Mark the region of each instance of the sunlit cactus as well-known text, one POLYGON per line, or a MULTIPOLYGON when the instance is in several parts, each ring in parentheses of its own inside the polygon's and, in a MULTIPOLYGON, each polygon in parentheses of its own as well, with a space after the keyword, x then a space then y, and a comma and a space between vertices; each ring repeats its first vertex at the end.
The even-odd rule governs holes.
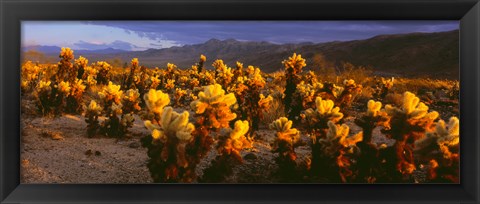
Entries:
POLYGON ((212 85, 216 83, 215 77, 213 73, 213 72, 207 70, 202 74, 201 74, 199 79, 200 83, 200 85, 204 86, 208 85, 212 85))
MULTIPOLYGON (((324 171, 320 172, 313 172, 315 173, 326 176, 334 181, 338 181, 345 182, 353 180, 355 176, 354 172, 352 170, 352 164, 353 166, 352 158, 355 154, 356 144, 363 140, 363 134, 359 133, 352 136, 348 136, 350 130, 348 126, 344 124, 338 125, 329 120, 328 125, 329 128, 326 137, 318 140, 320 153, 320 165, 324 171)), ((312 152, 312 154, 318 154, 318 152, 312 152)))
POLYGON ((302 106, 305 109, 311 108, 315 105, 315 101, 316 97, 320 96, 320 94, 323 90, 323 84, 318 82, 310 83, 306 83, 305 81, 301 81, 297 86, 294 95, 295 100, 295 104, 298 104, 300 101, 302 106))
POLYGON ((316 109, 308 109, 305 113, 307 121, 310 124, 311 128, 313 124, 319 124, 315 127, 323 129, 323 128, 327 128, 327 122, 332 120, 335 124, 343 118, 343 113, 340 112, 340 108, 335 106, 334 102, 331 100, 322 100, 322 98, 321 97, 317 97, 315 101, 316 107, 316 109))
POLYGON ((77 77, 76 72, 74 73, 73 65, 71 61, 74 59, 73 50, 67 47, 62 47, 59 56, 60 59, 61 57, 60 63, 59 61, 57 65, 58 67, 58 71, 55 76, 55 78, 57 82, 62 81, 71 81, 74 79, 70 76, 77 77))
POLYGON ((295 170, 297 165, 296 164, 297 155, 295 152, 295 147, 299 145, 300 137, 300 132, 296 128, 292 128, 293 122, 289 120, 285 117, 281 117, 270 124, 269 127, 275 131, 276 131, 276 137, 272 149, 273 152, 278 153, 278 156, 275 160, 279 167, 279 173, 283 178, 288 179, 296 178, 298 176, 295 170))
POLYGON ((249 86, 250 87, 254 87, 258 89, 262 88, 264 87, 266 83, 264 79, 261 74, 261 70, 259 68, 255 68, 253 72, 249 74, 247 79, 247 83, 249 86))
POLYGON ((98 83, 102 84, 106 84, 109 83, 110 79, 110 71, 112 68, 112 66, 106 62, 102 61, 100 61, 95 63, 95 66, 98 67, 98 71, 97 78, 98 83))
POLYGON ((301 69, 306 66, 305 59, 302 58, 300 54, 298 56, 295 52, 293 55, 286 60, 282 61, 282 62, 287 70, 291 69, 294 75, 295 74, 299 73, 303 70, 301 69))
POLYGON ((336 98, 336 102, 342 109, 349 108, 354 100, 356 96, 362 92, 363 86, 359 84, 358 84, 352 79, 347 79, 343 81, 343 87, 339 88, 334 86, 333 92, 336 98))
POLYGON ((79 79, 83 79, 83 76, 85 72, 85 69, 88 65, 88 59, 87 59, 82 56, 79 57, 79 58, 75 60, 75 64, 77 72, 77 74, 76 78, 79 79))
POLYGON ((192 78, 194 79, 191 79, 188 83, 190 89, 194 89, 192 88, 197 87, 200 85, 200 81, 196 78, 192 78))
POLYGON ((66 96, 70 95, 70 89, 71 91, 70 83, 68 82, 62 81, 56 85, 58 90, 58 91, 66 96))
POLYGON ((244 75, 243 72, 243 63, 237 61, 236 64, 236 70, 234 72, 235 76, 234 74, 234 78, 236 78, 240 77, 244 75))
POLYGON ((87 135, 88 137, 92 137, 95 136, 100 128, 100 123, 99 125, 98 117, 101 116, 102 112, 102 107, 95 102, 97 101, 91 100, 89 105, 88 106, 84 108, 86 110, 85 115, 85 121, 87 124, 87 135))
POLYGON ((120 90, 120 85, 116 85, 114 84, 110 81, 107 86, 106 86, 101 90, 103 91, 98 92, 99 97, 103 100, 104 100, 106 104, 110 105, 112 103, 120 104, 123 95, 123 91, 120 90))
POLYGON ((25 62, 21 67, 21 87, 22 93, 29 91, 36 86, 38 81, 41 70, 41 68, 30 61, 25 62))
POLYGON ((140 94, 138 90, 136 89, 129 89, 124 93, 122 101, 123 107, 122 109, 124 113, 129 114, 136 113, 141 110, 140 104, 140 94))
POLYGON ((357 180, 360 182, 367 182, 371 183, 376 181, 383 173, 381 167, 380 169, 382 159, 379 157, 379 153, 380 149, 385 149, 378 147, 376 143, 372 143, 373 131, 376 127, 382 126, 386 129, 389 129, 389 122, 390 118, 387 114, 382 108, 382 103, 374 100, 369 100, 367 104, 367 108, 366 112, 359 117, 354 120, 355 124, 362 128, 363 138, 361 142, 357 143, 357 146, 360 150, 360 154, 358 158, 357 166, 358 170, 357 180))
POLYGON ((67 98, 66 101, 67 104, 66 111, 72 113, 78 113, 82 112, 83 95, 85 91, 86 85, 83 84, 83 80, 79 79, 75 79, 75 80, 70 86, 70 93, 67 98))
POLYGON ((185 101, 185 96, 187 93, 187 91, 180 88, 176 88, 174 95, 175 101, 175 105, 179 107, 183 106, 183 101, 185 101))
POLYGON ((434 111, 428 113, 429 107, 422 102, 420 100, 415 94, 409 92, 405 92, 403 96, 403 103, 401 108, 394 107, 390 105, 386 105, 385 108, 388 114, 393 116, 397 116, 401 115, 407 117, 405 118, 414 124, 419 121, 413 121, 418 120, 424 119, 423 123, 424 122, 431 122, 438 117, 438 112, 434 111))
POLYGON ((223 60, 218 59, 220 60, 216 60, 212 65, 215 69, 215 75, 216 83, 219 83, 225 90, 229 87, 231 82, 232 82, 234 75, 232 68, 228 67, 223 61, 223 60))
POLYGON ((150 89, 148 93, 144 95, 144 100, 147 107, 149 111, 150 111, 154 114, 154 118, 155 120, 159 120, 163 111, 163 108, 169 104, 170 103, 170 99, 168 95, 164 93, 160 90, 150 89))
POLYGON ((85 68, 84 66, 84 71, 82 76, 81 79, 83 79, 86 83, 89 86, 87 87, 92 87, 96 85, 97 83, 97 75, 99 71, 93 67, 91 66, 86 66, 85 68))
POLYGON ((302 68, 306 66, 305 59, 295 53, 286 60, 282 61, 285 67, 286 85, 284 94, 285 94, 284 104, 285 106, 285 110, 287 114, 289 119, 292 120, 297 121, 301 111, 301 105, 299 104, 293 106, 292 103, 294 99, 293 95, 296 90, 296 86, 300 83, 300 78, 298 74, 301 74, 302 68))
POLYGON ((231 93, 232 91, 236 96, 238 98, 241 100, 240 96, 244 96, 245 95, 247 90, 248 90, 248 86, 244 83, 248 80, 247 79, 246 77, 238 77, 233 86, 231 89, 231 93))
POLYGON ((165 107, 160 120, 158 124, 154 124, 150 121, 145 121, 145 126, 151 131, 151 137, 144 138, 144 144, 148 149, 148 155, 150 159, 147 165, 149 169, 154 182, 191 182, 193 178, 186 168, 195 164, 190 164, 187 153, 186 146, 192 139, 192 133, 195 129, 194 125, 189 122, 189 114, 186 110, 182 114, 176 112, 170 107, 165 107))
POLYGON ((459 143, 460 139, 459 136, 460 124, 459 119, 455 117, 451 117, 447 125, 444 120, 439 120, 436 124, 434 131, 426 133, 426 137, 416 141, 415 152, 421 162, 430 164, 428 171, 428 179, 432 182, 448 182, 459 183, 459 143))
MULTIPOLYGON (((187 146, 191 154, 191 158, 197 163, 203 158, 205 157, 210 150, 213 143, 213 138, 209 134, 213 131, 217 131, 221 128, 229 128, 229 123, 238 116, 232 112, 231 108, 237 101, 233 93, 225 94, 225 92, 219 84, 215 84, 213 85, 205 86, 203 90, 198 95, 198 99, 191 103, 191 107, 196 116, 196 120, 195 125, 196 129, 193 134, 195 137, 194 141, 187 146)), ((191 171, 194 171, 194 167, 191 167, 191 171)))
POLYGON ((415 146, 415 141, 424 137, 425 137, 425 132, 431 131, 434 127, 434 121, 439 115, 437 111, 428 112, 429 108, 414 94, 406 91, 403 96, 403 105, 399 108, 386 104, 385 109, 390 119, 390 128, 381 131, 388 137, 396 140, 396 141, 393 147, 389 147, 385 153, 387 158, 387 164, 390 174, 394 180, 405 180, 411 179, 411 175, 416 168, 413 153, 413 149, 415 146))
POLYGON ((390 118, 385 111, 386 110, 381 109, 382 107, 382 103, 377 101, 371 100, 369 100, 367 104, 367 109, 366 113, 359 117, 355 120, 355 123, 363 129, 364 139, 363 141, 366 143, 370 143, 371 141, 372 133, 374 128, 378 126, 382 126, 387 129, 391 128, 388 126, 390 126, 389 122, 390 118))
POLYGON ((247 139, 246 135, 249 129, 249 125, 248 121, 237 120, 234 125, 234 129, 230 129, 223 134, 225 135, 221 135, 217 144, 217 148, 218 156, 213 160, 211 164, 204 172, 202 179, 203 182, 220 182, 233 173, 233 168, 235 165, 243 163, 243 160, 241 156, 240 151, 245 148, 248 148, 252 146, 251 142, 247 139))
POLYGON ((236 114, 231 112, 230 107, 237 102, 237 101, 233 93, 225 94, 225 92, 219 84, 213 84, 205 87, 204 91, 200 92, 198 95, 199 99, 191 103, 191 107, 193 111, 197 114, 201 114, 203 122, 208 128, 227 128, 229 125, 229 121, 230 121, 236 118, 236 114))
POLYGON ((270 106, 273 100, 273 98, 270 94, 268 97, 266 97, 262 94, 260 94, 260 100, 258 101, 258 105, 260 109, 267 110, 270 106))
POLYGON ((192 71, 193 69, 196 73, 193 74, 200 75, 198 74, 202 73, 204 67, 204 63, 205 63, 207 59, 205 55, 201 54, 199 58, 199 62, 196 65, 192 66, 192 71))
MULTIPOLYGON (((131 61, 131 65, 129 70, 128 76, 125 77, 123 81, 122 88, 123 89, 125 89, 136 88, 136 84, 143 83, 141 79, 137 76, 136 75, 136 71, 138 67, 139 63, 139 62, 138 58, 133 58, 131 61)), ((125 74, 126 76, 126 73, 125 74)))

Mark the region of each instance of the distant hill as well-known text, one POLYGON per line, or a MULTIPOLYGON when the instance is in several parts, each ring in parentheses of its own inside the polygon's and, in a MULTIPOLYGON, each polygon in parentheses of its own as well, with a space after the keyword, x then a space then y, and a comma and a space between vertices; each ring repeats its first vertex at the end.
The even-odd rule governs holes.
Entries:
MULTIPOLYGON (((240 61, 246 65, 252 65, 260 67, 264 72, 273 72, 283 68, 281 61, 291 56, 294 51, 307 59, 307 69, 319 69, 314 59, 320 56, 332 66, 338 66, 343 62, 349 62, 355 65, 368 66, 381 73, 399 74, 409 76, 417 76, 424 75, 436 77, 459 78, 459 30, 434 33, 418 33, 387 35, 381 35, 369 39, 339 42, 316 43, 284 44, 280 45, 267 42, 246 42, 233 39, 222 40, 212 39, 201 44, 189 45, 160 49, 151 49, 143 51, 122 51, 118 50, 88 51, 75 51, 76 56, 83 55, 92 61, 111 59, 119 59, 127 63, 136 56, 142 65, 151 66, 165 67, 168 62, 176 64, 179 68, 189 68, 198 61, 199 55, 203 54, 207 56, 207 64, 210 68, 212 63, 215 59, 223 59, 227 65, 234 67, 236 61, 240 61)), ((50 47, 44 49, 53 50, 50 47)))
MULTIPOLYGON (((28 46, 23 48, 23 51, 35 51, 43 53, 47 55, 57 55, 61 52, 61 47, 55 46, 42 46, 36 45, 38 46, 28 46)), ((107 49, 91 50, 74 50, 74 53, 78 55, 87 54, 116 54, 126 52, 130 52, 128 51, 111 48, 105 48, 107 49)))

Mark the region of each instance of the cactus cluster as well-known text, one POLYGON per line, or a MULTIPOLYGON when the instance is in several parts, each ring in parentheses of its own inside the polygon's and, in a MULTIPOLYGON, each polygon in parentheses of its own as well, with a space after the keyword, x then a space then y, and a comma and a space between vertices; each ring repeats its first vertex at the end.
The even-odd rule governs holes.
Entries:
MULTIPOLYGON (((335 75, 337 80, 323 81, 324 73, 311 71, 303 72, 307 61, 300 55, 294 54, 282 62, 286 70, 268 74, 257 67, 236 62, 235 67, 229 67, 220 59, 213 61, 213 70, 206 67, 207 59, 203 54, 193 66, 183 69, 171 63, 159 68, 148 68, 140 65, 138 58, 134 58, 121 69, 103 61, 91 63, 84 57, 74 58, 72 49, 62 48, 59 63, 49 65, 30 62, 22 64, 21 86, 22 96, 30 94, 36 99, 38 109, 44 114, 59 115, 65 113, 84 115, 87 126, 87 136, 105 135, 114 137, 135 136, 137 134, 127 134, 137 118, 141 118, 150 133, 142 138, 142 145, 148 149, 148 167, 155 182, 224 182, 231 178, 235 166, 244 164, 242 154, 245 149, 255 152, 255 141, 274 139, 271 147, 278 169, 275 175, 280 181, 291 182, 306 181, 353 182, 366 183, 415 182, 415 172, 423 171, 427 172, 426 182, 459 182, 459 119, 453 116, 448 122, 439 119, 439 113, 430 109, 437 109, 440 103, 425 100, 425 91, 397 93, 402 89, 403 78, 394 79, 362 79, 352 75, 335 75), (375 139, 379 136, 386 136, 394 145, 381 144, 375 139), (199 175, 197 166, 202 161, 207 162, 207 168, 199 175), (391 93, 399 95, 397 100, 389 99, 391 93), (299 155, 299 149, 309 153, 299 155), (268 126, 272 131, 262 131, 268 126)), ((441 86, 452 87, 451 92, 445 92, 444 104, 458 96, 458 82, 441 86)), ((436 93, 429 93, 429 97, 440 95, 436 93)))

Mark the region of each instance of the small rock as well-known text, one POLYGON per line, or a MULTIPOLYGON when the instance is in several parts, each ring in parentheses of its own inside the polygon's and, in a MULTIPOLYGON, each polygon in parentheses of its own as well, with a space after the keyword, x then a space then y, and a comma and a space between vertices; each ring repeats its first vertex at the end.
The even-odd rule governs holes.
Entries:
POLYGON ((49 137, 54 140, 62 140, 64 139, 59 132, 48 131, 44 131, 40 134, 44 137, 49 137))
POLYGON ((95 156, 101 156, 101 152, 99 151, 95 151, 95 156))
POLYGON ((92 150, 87 150, 85 153, 85 155, 89 156, 92 155, 92 150))
POLYGON ((129 147, 132 148, 139 148, 140 146, 141 145, 137 142, 133 142, 129 144, 129 147))
POLYGON ((104 170, 100 171, 103 173, 108 173, 104 170))
POLYGON ((244 158, 244 159, 249 160, 256 160, 257 158, 257 156, 256 155, 252 153, 249 153, 245 155, 244 158))

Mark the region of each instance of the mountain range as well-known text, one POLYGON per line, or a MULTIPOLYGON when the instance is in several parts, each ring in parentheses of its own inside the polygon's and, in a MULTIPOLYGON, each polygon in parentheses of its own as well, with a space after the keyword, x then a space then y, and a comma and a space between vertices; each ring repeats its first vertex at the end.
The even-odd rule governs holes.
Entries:
MULTIPOLYGON (((167 63, 173 63, 182 68, 189 68, 198 61, 200 54, 207 56, 207 68, 211 67, 214 60, 221 59, 229 66, 234 67, 237 60, 246 65, 253 65, 260 68, 265 72, 274 72, 283 68, 282 61, 296 52, 306 59, 307 65, 306 69, 316 70, 322 64, 338 67, 344 62, 348 62, 357 66, 369 67, 378 73, 407 76, 427 76, 435 78, 459 78, 459 29, 454 31, 431 33, 417 33, 386 35, 380 35, 368 39, 348 41, 338 41, 321 43, 276 44, 268 42, 240 41, 233 39, 220 40, 212 39, 200 44, 188 45, 159 49, 150 49, 143 51, 127 51, 114 49, 92 50, 74 50, 75 57, 81 55, 87 58, 92 62, 103 60, 115 60, 128 63, 132 58, 139 57, 140 64, 150 67, 165 67, 167 63)), ((49 46, 36 46, 34 47, 24 47, 23 51, 30 51, 35 50, 51 57, 57 57, 61 47, 49 46)))

